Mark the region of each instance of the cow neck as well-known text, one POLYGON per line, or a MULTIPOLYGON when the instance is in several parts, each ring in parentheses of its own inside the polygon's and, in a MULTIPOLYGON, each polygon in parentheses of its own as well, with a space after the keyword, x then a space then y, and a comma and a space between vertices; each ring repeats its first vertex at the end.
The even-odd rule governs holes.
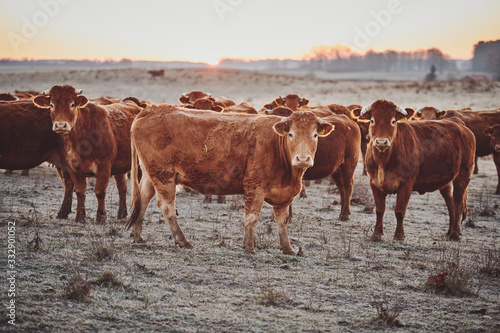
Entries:
POLYGON ((282 184, 289 184, 293 179, 297 178, 301 179, 306 169, 293 167, 291 164, 291 158, 287 148, 287 142, 285 136, 279 136, 279 158, 280 168, 282 171, 282 184))
POLYGON ((85 134, 90 132, 88 131, 91 130, 90 125, 82 115, 82 109, 79 107, 77 119, 75 125, 67 135, 63 135, 62 137, 64 144, 67 148, 72 150, 75 152, 80 153, 80 148, 88 148, 88 145, 83 143, 89 143, 88 139, 85 134))

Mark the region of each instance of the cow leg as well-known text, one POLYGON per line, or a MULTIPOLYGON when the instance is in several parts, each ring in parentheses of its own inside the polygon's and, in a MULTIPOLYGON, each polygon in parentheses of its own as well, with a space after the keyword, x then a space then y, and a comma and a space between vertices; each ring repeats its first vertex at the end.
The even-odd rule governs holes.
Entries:
POLYGON ((226 203, 226 200, 225 195, 218 195, 217 199, 217 203, 224 204, 226 203))
POLYGON ((405 184, 398 190, 397 195, 395 209, 395 214, 397 221, 396 232, 395 230, 394 239, 397 240, 404 240, 405 237, 404 232, 404 228, 403 223, 412 190, 412 186, 405 184))
POLYGON ((478 174, 479 169, 478 168, 478 157, 476 154, 474 162, 474 168, 473 172, 474 174, 478 174))
POLYGON ((287 231, 287 227, 288 215, 289 209, 287 205, 282 207, 273 207, 274 214, 275 220, 277 224, 279 236, 280 243, 280 247, 284 254, 296 254, 291 246, 287 231))
POLYGON ((118 219, 122 219, 127 217, 127 206, 126 202, 127 194, 127 185, 126 174, 118 174, 120 175, 115 175, 113 176, 115 180, 116 186, 118 190, 119 200, 118 219))
POLYGON ((498 180, 497 187, 495 194, 500 195, 500 153, 493 152, 493 157, 497 171, 497 176, 498 180))
POLYGON ((382 239, 383 231, 383 217, 385 212, 386 206, 386 194, 382 193, 372 182, 370 184, 374 198, 376 209, 376 223, 372 237, 372 240, 378 241, 382 239))
POLYGON ((448 235, 450 240, 460 240, 461 228, 461 218, 465 215, 466 211, 466 207, 467 187, 469 183, 471 174, 470 173, 470 169, 462 169, 459 174, 453 182, 453 197, 454 209, 453 222, 450 227, 450 231, 448 235))
POLYGON ((350 204, 352 196, 353 180, 353 175, 355 167, 351 168, 347 168, 345 165, 341 165, 336 172, 331 175, 331 176, 338 188, 341 198, 341 211, 339 217, 340 221, 345 221, 349 220, 350 212, 350 204))
POLYGON ((107 186, 109 182, 110 174, 110 167, 99 167, 96 177, 95 190, 95 195, 97 199, 98 203, 96 218, 96 223, 106 223, 106 217, 105 198, 106 194, 107 186))
POLYGON ((57 167, 57 171, 62 181, 64 189, 64 196, 62 204, 57 216, 57 218, 66 219, 71 211, 72 202, 73 196, 74 186, 70 176, 67 172, 63 172, 61 168, 57 167))
POLYGON ((77 200, 77 208, 75 221, 81 223, 85 223, 86 216, 85 207, 85 198, 86 194, 87 182, 85 177, 80 175, 72 175, 71 178, 73 182, 76 194, 77 200))
POLYGON ((29 176, 29 169, 24 169, 26 170, 22 170, 21 175, 22 176, 29 176))
POLYGON ((361 148, 362 158, 363 168, 362 175, 365 176, 367 175, 365 160, 365 157, 367 149, 367 142, 363 142, 363 139, 361 143, 361 148))
POLYGON ((439 190, 441 194, 445 201, 449 214, 449 228, 446 235, 450 235, 452 226, 454 222, 454 210, 455 212, 452 191, 452 187, 451 182, 444 187, 439 190))
POLYGON ((300 198, 307 198, 307 195, 305 187, 306 185, 306 181, 308 186, 310 182, 306 180, 302 180, 301 192, 300 193, 300 198))
POLYGON ((212 201, 211 195, 206 195, 205 194, 203 203, 211 203, 212 201))
POLYGON ((260 213, 264 200, 264 198, 258 196, 253 193, 249 194, 246 190, 245 197, 245 231, 243 243, 245 253, 255 253, 254 244, 254 229, 259 217, 260 213))
POLYGON ((131 221, 128 224, 132 226, 132 230, 130 236, 134 238, 134 243, 141 243, 145 242, 145 241, 142 235, 142 228, 144 216, 148 206, 151 200, 154 196, 156 192, 152 182, 147 173, 143 173, 143 175, 140 184, 140 202, 133 204, 132 212, 130 217, 131 221))
POLYGON ((182 231, 177 222, 176 214, 175 203, 176 186, 174 180, 164 181, 156 183, 155 184, 157 200, 157 204, 164 216, 170 228, 176 245, 177 244, 182 248, 193 248, 192 244, 188 241, 182 231))

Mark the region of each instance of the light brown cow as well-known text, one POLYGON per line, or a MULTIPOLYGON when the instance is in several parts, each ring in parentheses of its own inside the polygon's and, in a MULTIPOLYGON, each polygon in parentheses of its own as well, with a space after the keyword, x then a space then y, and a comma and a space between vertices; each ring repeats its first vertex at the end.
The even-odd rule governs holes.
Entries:
POLYGON ((484 134, 483 130, 488 126, 500 123, 500 110, 473 111, 469 108, 460 110, 442 110, 432 107, 424 107, 416 112, 415 119, 430 120, 445 119, 449 118, 456 117, 462 120, 471 131, 473 132, 476 139, 476 148, 474 174, 478 174, 478 157, 482 157, 491 154, 491 151, 489 146, 490 138, 484 134))
POLYGON ((245 102, 242 102, 242 103, 229 106, 225 107, 222 111, 224 113, 239 113, 254 114, 258 114, 257 110, 254 108, 249 104, 245 102))
POLYGON ((475 137, 460 119, 455 118, 439 121, 406 122, 414 115, 414 110, 410 108, 404 109, 387 100, 377 100, 372 105, 351 111, 359 120, 370 122, 369 133, 371 138, 365 159, 376 207, 376 223, 372 238, 379 241, 383 234, 383 217, 386 205, 387 194, 397 194, 395 209, 397 224, 394 239, 404 240, 403 222, 412 190, 421 194, 439 190, 447 205, 450 217, 447 235, 452 240, 459 240, 461 219, 465 217, 467 210, 466 206, 467 190, 471 175, 474 159, 475 137))
MULTIPOLYGON (((77 197, 77 211, 75 221, 80 222, 85 222, 86 176, 96 175, 95 192, 98 202, 96 222, 106 222, 105 195, 110 175, 114 176, 119 192, 120 201, 118 217, 122 218, 126 217, 126 174, 130 169, 131 162, 130 143, 130 126, 137 113, 142 110, 132 101, 102 106, 89 102, 87 98, 70 85, 56 85, 47 92, 34 98, 33 103, 39 107, 49 109, 52 122, 52 130, 59 135, 63 143, 64 165, 72 183, 64 186, 74 186, 77 197)), ((64 203, 69 202, 69 211, 62 212, 67 216, 71 207, 71 196, 64 199, 64 203)))
POLYGON ((497 175, 498 179, 497 188, 495 194, 500 194, 500 124, 498 124, 493 126, 487 127, 484 131, 485 134, 490 137, 490 147, 493 157, 497 171, 497 175))
POLYGON ((205 111, 194 111, 167 105, 150 106, 138 115, 132 126, 132 202, 133 208, 128 224, 135 242, 145 241, 142 236, 142 220, 148 204, 156 192, 157 203, 169 225, 176 244, 182 247, 191 248, 191 244, 185 237, 177 223, 175 208, 175 189, 177 184, 186 185, 204 194, 243 194, 245 198, 245 232, 243 244, 245 252, 255 253, 253 231, 259 217, 261 208, 264 201, 273 206, 282 251, 287 254, 295 253, 288 238, 286 224, 289 206, 300 191, 302 177, 307 168, 313 166, 318 137, 328 136, 333 129, 332 125, 323 121, 310 112, 297 112, 286 118, 243 114, 222 114, 205 111), (145 171, 139 186, 137 171, 137 155, 140 160, 141 169, 145 171))
MULTIPOLYGON (((319 180, 330 176, 336 185, 339 191, 341 199, 341 211, 339 217, 340 220, 348 220, 350 215, 350 204, 352 193, 355 169, 359 160, 360 144, 361 137, 359 129, 355 122, 349 118, 343 115, 335 115, 330 112, 325 118, 320 110, 312 110, 313 113, 325 121, 335 126, 335 134, 319 139, 314 166, 306 170, 303 180, 319 180)), ((284 107, 279 107, 272 110, 270 114, 287 117, 294 113, 291 109, 284 107)), ((301 193, 301 197, 305 197, 305 189, 303 185, 301 193)))
MULTIPOLYGON (((182 94, 179 100, 185 108, 189 105, 194 105, 195 102, 200 99, 207 98, 212 101, 213 105, 218 105, 222 107, 226 107, 228 106, 235 105, 235 102, 226 98, 223 96, 214 99, 210 93, 205 93, 201 91, 192 91, 188 93, 188 92, 182 94)), ((209 110, 205 106, 204 110, 209 110)), ((215 111, 222 111, 220 110, 212 110, 215 111)))

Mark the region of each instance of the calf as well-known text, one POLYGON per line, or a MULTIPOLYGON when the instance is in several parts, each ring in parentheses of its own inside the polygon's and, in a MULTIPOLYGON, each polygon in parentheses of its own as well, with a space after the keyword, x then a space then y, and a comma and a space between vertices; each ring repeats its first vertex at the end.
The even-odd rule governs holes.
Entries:
MULTIPOLYGON (((130 126, 137 113, 142 109, 133 102, 118 103, 102 106, 93 103, 89 103, 88 99, 70 85, 56 85, 47 92, 37 96, 33 100, 34 104, 41 108, 49 109, 53 132, 59 135, 62 145, 62 155, 64 155, 64 165, 77 195, 77 211, 75 221, 80 222, 85 222, 86 215, 85 210, 86 176, 96 176, 95 193, 98 202, 96 222, 106 222, 105 196, 109 178, 113 174, 119 190, 120 201, 118 217, 122 218, 126 217, 126 174, 130 169, 130 126)), ((64 211, 62 215, 68 215, 71 205, 71 194, 63 202, 68 202, 69 210, 64 211)))
POLYGON ((488 127, 484 130, 484 134, 490 137, 490 147, 493 157, 497 171, 498 181, 497 188, 495 194, 500 194, 500 124, 488 127))
POLYGON ((387 194, 397 194, 395 212, 397 223, 394 239, 404 240, 403 222, 412 190, 420 194, 439 190, 445 201, 449 212, 449 228, 447 234, 450 240, 459 240, 461 217, 465 218, 467 210, 466 206, 467 190, 471 175, 474 160, 475 140, 474 135, 459 118, 437 121, 407 122, 414 114, 414 110, 410 108, 404 109, 387 100, 378 100, 371 105, 351 112, 361 121, 370 122, 369 131, 370 139, 365 159, 367 171, 370 177, 370 185, 374 196, 377 216, 373 239, 380 240, 383 234, 383 220, 387 194))
POLYGON ((261 208, 264 201, 272 205, 278 228, 281 249, 287 254, 294 254, 288 237, 286 225, 289 205, 300 191, 302 177, 307 168, 313 166, 318 138, 329 135, 334 126, 318 118, 311 112, 297 112, 287 118, 241 114, 222 114, 205 111, 196 111, 165 105, 151 106, 138 115, 132 126, 132 213, 127 226, 132 228, 132 234, 135 242, 145 241, 142 236, 142 220, 148 204, 156 192, 157 203, 169 225, 176 244, 182 247, 191 248, 191 244, 185 237, 177 223, 175 208, 176 184, 186 185, 204 194, 222 194, 226 195, 243 194, 245 198, 245 231, 243 244, 245 252, 255 253, 253 231, 259 217, 261 208), (138 182, 137 155, 144 171, 140 186, 138 182))

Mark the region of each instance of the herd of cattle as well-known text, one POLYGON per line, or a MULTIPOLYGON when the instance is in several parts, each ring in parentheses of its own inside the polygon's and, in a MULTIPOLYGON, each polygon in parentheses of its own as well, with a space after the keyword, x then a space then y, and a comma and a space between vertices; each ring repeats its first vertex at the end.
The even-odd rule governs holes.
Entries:
POLYGON ((355 167, 362 152, 364 165, 364 174, 368 173, 376 208, 376 223, 372 238, 379 239, 383 236, 383 218, 388 194, 397 194, 395 209, 397 223, 394 239, 404 239, 403 221, 412 191, 423 193, 439 190, 447 206, 449 214, 448 239, 459 240, 461 222, 467 214, 467 189, 473 170, 477 174, 477 157, 493 154, 499 178, 496 194, 500 193, 500 109, 484 111, 460 110, 441 111, 431 106, 417 111, 381 99, 368 106, 331 104, 322 106, 309 106, 309 100, 293 94, 277 98, 259 110, 246 103, 238 104, 224 97, 214 98, 209 94, 198 91, 181 94, 180 105, 153 104, 130 97, 121 100, 105 97, 90 100, 70 85, 57 85, 45 92, 0 93, 0 169, 27 170, 46 162, 54 165, 63 183, 64 196, 57 218, 67 218, 71 212, 73 191, 77 197, 76 222, 86 222, 85 201, 88 176, 96 176, 95 193, 98 202, 96 222, 106 222, 105 196, 110 176, 115 178, 119 196, 118 218, 126 218, 127 173, 131 172, 132 196, 132 211, 126 223, 135 242, 143 242, 142 223, 148 204, 154 196, 172 232, 175 243, 182 247, 192 247, 177 223, 175 204, 176 185, 183 185, 206 195, 205 201, 210 201, 210 195, 218 195, 218 202, 225 202, 225 195, 244 194, 244 251, 254 253, 254 230, 264 201, 272 206, 278 228, 280 247, 285 254, 295 253, 288 238, 287 226, 291 213, 291 203, 299 193, 303 194, 302 180, 316 180, 331 177, 337 186, 341 197, 340 220, 349 219, 355 167))

